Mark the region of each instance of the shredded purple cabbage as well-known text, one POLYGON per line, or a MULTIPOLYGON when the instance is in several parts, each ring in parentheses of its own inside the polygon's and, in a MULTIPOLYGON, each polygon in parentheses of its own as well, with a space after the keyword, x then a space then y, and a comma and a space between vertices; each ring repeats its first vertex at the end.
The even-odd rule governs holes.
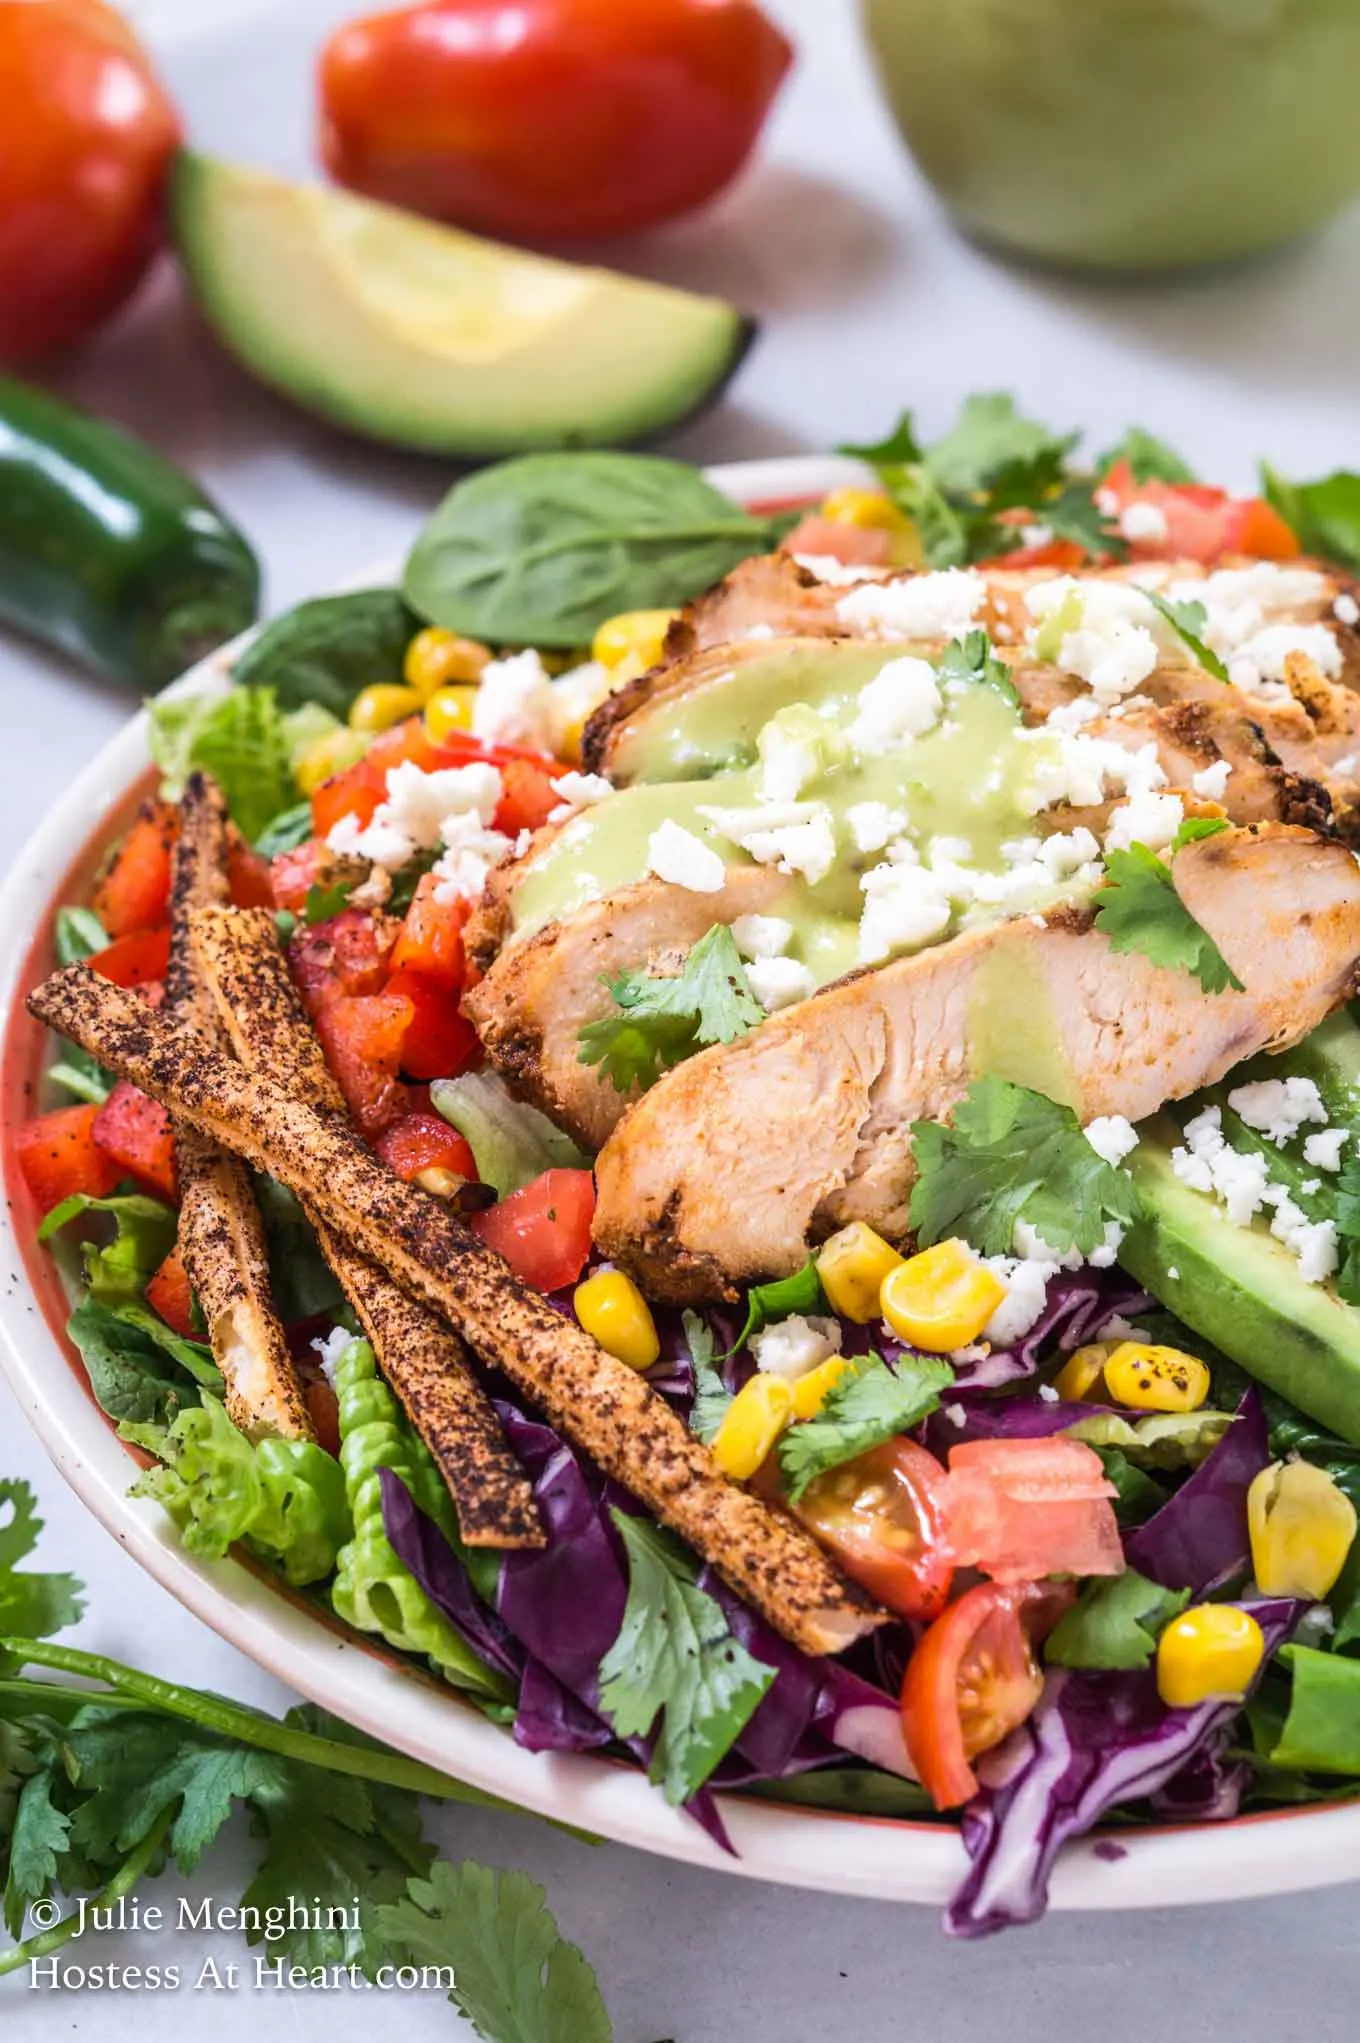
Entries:
POLYGON ((1259 1391, 1252 1385, 1239 1404, 1233 1424, 1198 1467, 1151 1518, 1125 1536, 1127 1565, 1163 1586, 1204 1595, 1246 1571, 1250 1557, 1246 1502, 1251 1482, 1270 1461, 1267 1425, 1259 1391))

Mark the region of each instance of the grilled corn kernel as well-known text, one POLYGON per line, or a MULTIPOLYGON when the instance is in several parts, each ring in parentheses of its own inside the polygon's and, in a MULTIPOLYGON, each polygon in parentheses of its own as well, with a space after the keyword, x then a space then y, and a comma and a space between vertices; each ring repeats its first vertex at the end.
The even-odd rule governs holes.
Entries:
POLYGON ((1324 1599, 1337 1581, 1355 1538, 1358 1517, 1353 1505, 1326 1471, 1301 1461, 1273 1464, 1256 1475, 1248 1491, 1247 1508, 1254 1576, 1258 1585, 1266 1595, 1324 1599))
POLYGON ((1116 1346, 1104 1364, 1104 1381, 1112 1402, 1130 1408, 1167 1413, 1194 1412, 1205 1403, 1210 1387, 1210 1374, 1205 1364, 1198 1358, 1171 1347, 1126 1341, 1116 1346))
POLYGON ((573 1305, 580 1325, 611 1355, 638 1371, 648 1368, 659 1359, 660 1343, 651 1311, 633 1280, 620 1270, 600 1270, 576 1287, 573 1305))
POLYGON ((827 1240, 817 1256, 817 1270, 824 1292, 834 1311, 862 1324, 880 1317, 880 1295, 884 1280, 904 1261, 897 1251, 866 1223, 858 1222, 845 1226, 827 1240))
POLYGON ((821 1409, 828 1395, 842 1375, 851 1367, 851 1358, 837 1354, 792 1381, 793 1417, 800 1421, 814 1417, 821 1409))
POLYGON ((424 725, 432 742, 439 744, 454 732, 471 731, 477 688, 466 684, 452 684, 440 688, 425 703, 423 714, 424 725))
POLYGON ((944 1353, 973 1342, 1006 1296, 1006 1287, 962 1240, 943 1241, 901 1263, 883 1281, 880 1293, 881 1314, 904 1341, 926 1351, 944 1353))
POLYGON ((437 627, 429 627, 417 633, 407 648, 403 668, 405 682, 425 701, 450 683, 476 683, 493 656, 487 646, 437 627))
POLYGON ((1192 1708, 1212 1698, 1230 1699, 1243 1696, 1257 1673, 1265 1653, 1265 1639, 1255 1617, 1231 1604, 1204 1604, 1186 1610, 1163 1630, 1157 1646, 1156 1671, 1159 1696, 1171 1708, 1192 1708))
POLYGON ((711 1447, 721 1471, 734 1480, 747 1481, 756 1473, 791 1418, 794 1406, 793 1387, 783 1378, 759 1372, 744 1385, 728 1407, 711 1447))
POLYGON ((592 658, 607 668, 614 669, 630 656, 639 663, 637 671, 646 671, 660 660, 664 641, 671 623, 678 613, 672 610, 655 609, 621 613, 609 619, 598 628, 593 641, 592 658))
POLYGON ((422 709, 422 698, 413 688, 390 684, 373 684, 360 691, 351 705, 348 718, 351 729, 367 733, 382 733, 422 709))
POLYGON ((338 726, 314 740, 304 751, 294 770, 294 777, 300 792, 309 797, 328 780, 356 763, 367 748, 367 735, 344 726, 338 726))
POLYGON ((1071 1354, 1053 1380, 1053 1386, 1060 1399, 1079 1402, 1086 1398, 1098 1385, 1106 1363, 1119 1344, 1112 1342, 1101 1342, 1082 1346, 1071 1354))

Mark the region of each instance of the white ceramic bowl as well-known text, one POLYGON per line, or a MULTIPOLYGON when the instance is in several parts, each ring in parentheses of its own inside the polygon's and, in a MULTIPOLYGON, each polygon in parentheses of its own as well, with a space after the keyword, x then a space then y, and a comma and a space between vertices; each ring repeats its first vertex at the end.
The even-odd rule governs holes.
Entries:
MULTIPOLYGON (((530 1810, 653 1852, 747 1876, 885 1899, 941 1903, 961 1876, 965 1858, 953 1829, 923 1822, 858 1817, 723 1797, 723 1813, 739 1855, 730 1859, 630 1767, 600 1758, 529 1754, 451 1693, 379 1649, 360 1643, 252 1565, 233 1559, 209 1565, 186 1556, 159 1507, 127 1496, 135 1463, 89 1395, 78 1359, 62 1334, 67 1305, 51 1261, 33 1242, 36 1215, 6 1144, 0 1259, 15 1279, 0 1289, 0 1357, 8 1380, 60 1472, 125 1549, 181 1602, 247 1655, 305 1696, 426 1763, 530 1810)), ((1121 1858, 1097 1858, 1089 1841, 1068 1849, 1052 1883, 1053 1905, 1066 1908, 1122 1908, 1229 1899, 1321 1886, 1360 1875, 1360 1806, 1331 1806, 1266 1813, 1226 1824, 1120 1830, 1121 1858)), ((42 1059, 42 1033, 22 1011, 22 994, 50 965, 50 911, 87 885, 99 847, 147 785, 146 719, 139 714, 77 779, 21 855, 0 894, 0 1126, 11 1130, 26 1112, 42 1059)), ((817 458, 742 464, 712 471, 713 480, 749 504, 797 502, 864 474, 855 463, 817 458)), ((227 659, 219 652, 176 684, 177 692, 223 686, 227 659)), ((391 580, 390 568, 366 580, 391 580)))

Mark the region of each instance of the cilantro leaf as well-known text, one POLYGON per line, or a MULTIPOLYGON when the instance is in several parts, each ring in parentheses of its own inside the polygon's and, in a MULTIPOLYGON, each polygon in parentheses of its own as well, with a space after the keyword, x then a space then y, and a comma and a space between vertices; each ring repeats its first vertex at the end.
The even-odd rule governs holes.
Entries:
POLYGON ((308 928, 326 921, 340 914, 348 905, 351 889, 348 883, 341 882, 328 887, 315 883, 308 888, 301 919, 308 928))
MULTIPOLYGON (((1206 993, 1245 989, 1208 932, 1194 918, 1175 889, 1170 866, 1142 843, 1134 842, 1128 850, 1106 853, 1107 880, 1095 896, 1095 924, 1109 939, 1112 949, 1121 953, 1142 953, 1158 966, 1192 972, 1206 993)), ((1171 850, 1228 826, 1217 819, 1191 819, 1178 833, 1171 850)))
POLYGON ((989 637, 984 629, 976 629, 949 643, 934 664, 941 680, 993 687, 1015 706, 1019 707, 1019 697, 1010 677, 1011 669, 994 654, 989 637))
POLYGON ((765 1012, 753 994, 729 927, 718 923, 692 948, 679 975, 658 978, 643 971, 628 971, 608 984, 619 1013, 586 1024, 578 1033, 579 1062, 598 1065, 620 1093, 651 1084, 661 1074, 703 1046, 733 1041, 763 1019, 765 1012))
POLYGON ((12 1937, 21 1936, 26 1912, 33 1902, 46 1897, 58 1882, 60 1867, 69 1849, 70 1818, 52 1799, 59 1778, 56 1768, 49 1766, 31 1774, 18 1795, 9 1841, 9 1859, 4 1901, 4 1919, 12 1937))
POLYGON ((442 1861, 435 1864, 428 1879, 410 1880, 405 1898, 380 1905, 375 1912, 379 1935, 415 1963, 451 1966, 455 1978, 449 2000, 487 2043, 612 2043, 612 2029, 592 1969, 578 1947, 563 1939, 546 1905, 543 1889, 522 1873, 496 1871, 468 1862, 456 1866, 442 1861))
POLYGON ((1097 459, 1095 467, 1097 475, 1106 476, 1115 465, 1126 462, 1135 481, 1140 484, 1156 478, 1174 484, 1195 483, 1197 477, 1180 455, 1165 442, 1135 425, 1128 428, 1122 440, 1097 459))
MULTIPOLYGON (((72 1820, 71 1841, 76 1848, 100 1864, 134 1847, 167 1809, 178 1809, 169 1839, 171 1851, 182 1871, 190 1872, 230 1815, 235 1801, 248 1800, 287 1774, 290 1763, 274 1754, 240 1746, 198 1726, 169 1719, 155 1712, 112 1711, 95 1704, 81 1713, 65 1733, 68 1769, 83 1795, 72 1820)), ((327 1782, 328 1789, 344 1791, 351 1784, 337 1778, 327 1782)))
POLYGON ((1029 1089, 989 1075, 975 1081, 953 1111, 951 1123, 917 1122, 911 1128, 918 1174, 910 1202, 910 1225, 923 1246, 959 1234, 983 1254, 1006 1254, 1012 1250, 1015 1223, 1023 1218, 1058 1252, 1076 1248, 1086 1256, 1103 1242, 1107 1220, 1128 1224, 1139 1212, 1136 1189, 1127 1173, 1105 1162, 1088 1143, 1073 1110, 1029 1089))
POLYGON ((1051 1664, 1072 1668, 1125 1670, 1147 1667, 1155 1650, 1159 1633, 1189 1604, 1191 1591, 1167 1589, 1130 1569, 1115 1578, 1087 1583, 1074 1606, 1060 1620, 1047 1639, 1044 1658, 1051 1664))
POLYGON ((780 1439, 779 1459, 790 1501, 797 1503, 813 1479, 912 1428, 937 1408, 940 1394, 955 1380, 951 1365, 934 1357, 903 1355, 892 1369, 875 1353, 853 1361, 830 1390, 818 1415, 791 1426, 780 1439))
POLYGON ((613 1509, 611 1515, 628 1555, 629 1591, 621 1629, 599 1669, 599 1707, 620 1738, 646 1737, 660 1719, 649 1776, 675 1805, 693 1797, 732 1746, 776 1676, 774 1669, 757 1661, 732 1634, 721 1606, 697 1585, 697 1568, 691 1556, 668 1534, 641 1518, 613 1509))
POLYGON ((735 1355, 770 1322, 796 1314, 825 1313, 829 1307, 822 1287, 815 1257, 810 1257, 803 1267, 788 1277, 750 1288, 747 1295, 747 1317, 730 1353, 735 1355))
POLYGON ((1057 435, 1044 426, 1021 415, 1009 393, 970 394, 949 431, 931 446, 926 457, 931 474, 943 490, 951 494, 967 495, 984 493, 1008 472, 1042 463, 1048 471, 1050 486, 1081 435, 1057 435))
POLYGON ((1215 678, 1226 683, 1229 679, 1228 669, 1220 657, 1207 645, 1202 636, 1207 619, 1205 607, 1197 601, 1173 601, 1150 589, 1143 589, 1144 596, 1173 628, 1200 665, 1215 678))
POLYGON ((915 431, 913 416, 910 411, 904 411, 890 434, 880 442, 859 444, 849 443, 840 445, 837 450, 840 454, 859 459, 878 467, 893 464, 913 464, 922 460, 923 452, 915 431))
POLYGON ((1124 559, 1129 551, 1117 524, 1096 503, 1092 481, 1074 480, 1064 486, 1056 495, 1036 505, 1036 516, 1049 527, 1055 538, 1075 542, 1089 554, 1124 559))
POLYGON ((715 1339, 712 1331, 696 1312, 685 1310, 682 1319, 682 1326, 689 1349, 694 1373, 695 1391, 689 1420, 690 1428, 705 1445, 713 1442, 734 1395, 728 1389, 715 1360, 715 1339))
MULTIPOLYGON (((925 564, 933 570, 962 565, 988 549, 979 532, 976 514, 967 517, 951 502, 923 462, 899 466, 889 465, 881 471, 882 479, 898 506, 913 522, 919 535, 925 564)), ((998 528, 987 519, 986 531, 993 534, 998 528)))

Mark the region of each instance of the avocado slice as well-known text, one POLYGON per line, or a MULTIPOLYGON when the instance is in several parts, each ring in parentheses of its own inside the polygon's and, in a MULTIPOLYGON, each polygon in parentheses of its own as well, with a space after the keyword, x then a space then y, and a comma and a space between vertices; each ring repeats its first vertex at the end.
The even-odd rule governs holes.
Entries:
MULTIPOLYGON (((1345 1304, 1327 1287, 1302 1280, 1295 1257, 1260 1224, 1245 1227, 1229 1222, 1215 1200, 1184 1185, 1172 1170, 1171 1151, 1181 1143, 1180 1127, 1164 1114, 1140 1128, 1140 1143, 1126 1161, 1142 1199, 1143 1216, 1129 1228, 1119 1251, 1120 1264, 1167 1309, 1257 1379, 1351 1444, 1360 1445, 1360 1311, 1345 1304)), ((1295 1052, 1274 1061, 1277 1076, 1295 1070, 1295 1052)))
POLYGON ((359 433, 403 447, 470 458, 626 442, 672 427, 713 399, 736 369, 754 334, 752 323, 718 300, 505 247, 336 190, 293 183, 264 172, 184 151, 174 167, 172 209, 176 247, 203 310, 222 343, 258 377, 308 410, 359 433))

